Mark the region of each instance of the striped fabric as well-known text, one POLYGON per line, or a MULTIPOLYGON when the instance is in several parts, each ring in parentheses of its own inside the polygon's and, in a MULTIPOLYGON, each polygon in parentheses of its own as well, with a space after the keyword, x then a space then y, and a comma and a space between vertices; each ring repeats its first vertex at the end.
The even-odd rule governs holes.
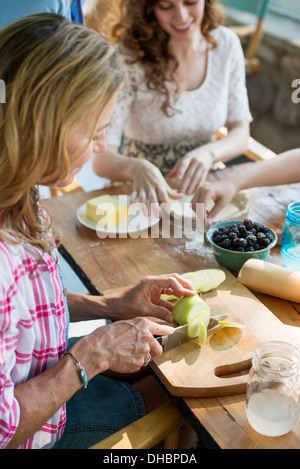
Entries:
MULTIPOLYGON (((14 395, 14 387, 41 373, 59 360, 66 351, 65 335, 66 331, 66 317, 62 289, 57 266, 52 257, 29 245, 9 245, 0 240, 0 448, 4 448, 10 441, 17 429, 20 418, 20 410, 18 402, 14 395)), ((20 449, 51 448, 63 433, 66 418, 64 405, 39 431, 21 445, 20 449)))

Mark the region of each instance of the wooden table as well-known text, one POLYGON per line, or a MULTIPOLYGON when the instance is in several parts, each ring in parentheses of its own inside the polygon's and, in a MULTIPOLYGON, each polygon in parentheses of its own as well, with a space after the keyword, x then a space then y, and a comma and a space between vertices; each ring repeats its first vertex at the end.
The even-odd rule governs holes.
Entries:
MULTIPOLYGON (((130 184, 113 187, 100 191, 74 193, 45 201, 46 207, 51 210, 55 223, 60 226, 63 234, 63 254, 91 294, 102 294, 113 289, 129 285, 146 275, 176 272, 180 273, 217 266, 211 248, 206 243, 199 249, 187 250, 184 239, 149 238, 113 238, 98 239, 96 232, 82 225, 76 218, 76 211, 80 205, 89 199, 102 193, 119 194, 130 194, 130 184)), ((289 434, 282 437, 268 438, 258 434, 249 426, 245 412, 245 394, 213 398, 178 398, 174 400, 186 418, 194 427, 204 444, 210 448, 240 448, 300 448, 300 421, 289 434)), ((272 188, 251 189, 249 193, 251 204, 249 218, 262 222, 274 228, 280 234, 285 216, 286 208, 289 203, 299 198, 300 184, 272 188)), ((267 306, 283 323, 294 326, 300 326, 300 304, 290 302, 261 294, 256 294, 259 300, 267 306)), ((272 250, 269 261, 281 264, 279 247, 272 250)))

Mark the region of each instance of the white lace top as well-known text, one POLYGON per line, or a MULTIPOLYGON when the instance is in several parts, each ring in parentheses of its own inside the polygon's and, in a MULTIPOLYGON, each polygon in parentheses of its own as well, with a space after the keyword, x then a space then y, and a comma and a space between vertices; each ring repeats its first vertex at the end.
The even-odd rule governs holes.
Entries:
POLYGON ((239 38, 227 28, 220 26, 212 32, 218 42, 218 46, 208 51, 207 71, 205 79, 200 88, 190 91, 181 91, 177 101, 173 106, 181 111, 168 118, 161 109, 161 98, 153 91, 148 89, 144 79, 144 71, 140 64, 127 65, 125 61, 126 57, 122 56, 129 80, 119 93, 111 124, 107 131, 107 144, 119 146, 123 135, 130 139, 137 140, 147 144, 162 144, 169 145, 189 143, 195 141, 209 141, 214 133, 222 126, 227 123, 245 120, 252 120, 249 108, 245 79, 245 70, 244 57, 239 38))

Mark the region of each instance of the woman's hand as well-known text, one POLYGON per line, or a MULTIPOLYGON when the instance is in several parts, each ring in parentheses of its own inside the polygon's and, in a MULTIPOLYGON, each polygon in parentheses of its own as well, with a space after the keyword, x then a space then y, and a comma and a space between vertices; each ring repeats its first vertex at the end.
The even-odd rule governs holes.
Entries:
POLYGON ((110 319, 117 319, 113 323, 99 328, 79 341, 74 346, 74 355, 86 368, 89 378, 107 370, 124 373, 130 373, 139 370, 151 353, 151 360, 157 357, 163 352, 160 344, 154 339, 153 335, 168 335, 174 332, 173 327, 151 321, 144 316, 154 317, 171 323, 173 322, 172 313, 173 305, 167 301, 161 300, 161 293, 172 294, 178 297, 195 295, 196 293, 191 284, 179 275, 175 273, 161 276, 149 276, 140 280, 123 292, 106 298, 110 319))
POLYGON ((161 299, 162 293, 179 297, 184 296, 191 296, 197 294, 191 284, 179 275, 175 273, 173 274, 158 276, 149 276, 140 280, 132 286, 128 288, 122 293, 111 296, 108 300, 110 310, 115 313, 111 316, 117 319, 132 318, 139 316, 152 316, 170 323, 173 323, 172 314, 173 304, 161 299))
POLYGON ((180 192, 183 193, 191 194, 203 184, 206 179, 208 173, 213 162, 213 156, 212 152, 203 146, 203 147, 195 149, 189 152, 182 158, 178 161, 167 177, 179 179, 181 181, 180 192))
POLYGON ((236 195, 237 189, 233 181, 227 180, 228 181, 214 183, 207 186, 202 187, 198 189, 195 195, 192 200, 192 208, 196 211, 196 204, 200 203, 204 204, 204 211, 206 219, 213 219, 221 209, 225 207, 232 199, 236 195), (207 203, 212 199, 215 204, 209 213, 206 212, 207 203))
POLYGON ((158 206, 160 204, 164 204, 164 209, 169 210, 169 198, 177 199, 183 196, 179 193, 171 188, 166 181, 159 169, 154 165, 148 161, 143 159, 132 159, 132 165, 131 172, 133 180, 133 191, 131 197, 131 203, 139 202, 146 208, 147 216, 151 213, 151 207, 157 217, 160 215, 160 210, 158 206))
POLYGON ((153 335, 169 335, 175 331, 173 327, 156 323, 144 318, 140 317, 124 321, 117 321, 109 325, 100 327, 90 334, 90 339, 93 343, 93 349, 89 363, 91 363, 93 368, 101 372, 108 370, 120 373, 130 373, 138 371, 141 367, 145 366, 151 354, 151 360, 157 358, 163 351, 161 346, 153 335))

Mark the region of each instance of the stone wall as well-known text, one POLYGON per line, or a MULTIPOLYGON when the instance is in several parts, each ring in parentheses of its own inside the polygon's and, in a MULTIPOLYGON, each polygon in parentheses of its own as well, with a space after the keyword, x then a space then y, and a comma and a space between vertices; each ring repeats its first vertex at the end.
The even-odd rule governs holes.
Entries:
MULTIPOLYGON (((257 140, 272 150, 277 153, 293 148, 300 147, 300 103, 296 103, 292 101, 292 94, 296 89, 292 88, 292 84, 295 79, 300 79, 300 46, 291 43, 267 34, 265 34, 259 48, 257 56, 261 61, 262 64, 260 72, 256 75, 247 77, 247 84, 250 106, 253 117, 253 121, 251 125, 251 135, 257 140)), ((296 94, 300 98, 300 91, 296 94)))

